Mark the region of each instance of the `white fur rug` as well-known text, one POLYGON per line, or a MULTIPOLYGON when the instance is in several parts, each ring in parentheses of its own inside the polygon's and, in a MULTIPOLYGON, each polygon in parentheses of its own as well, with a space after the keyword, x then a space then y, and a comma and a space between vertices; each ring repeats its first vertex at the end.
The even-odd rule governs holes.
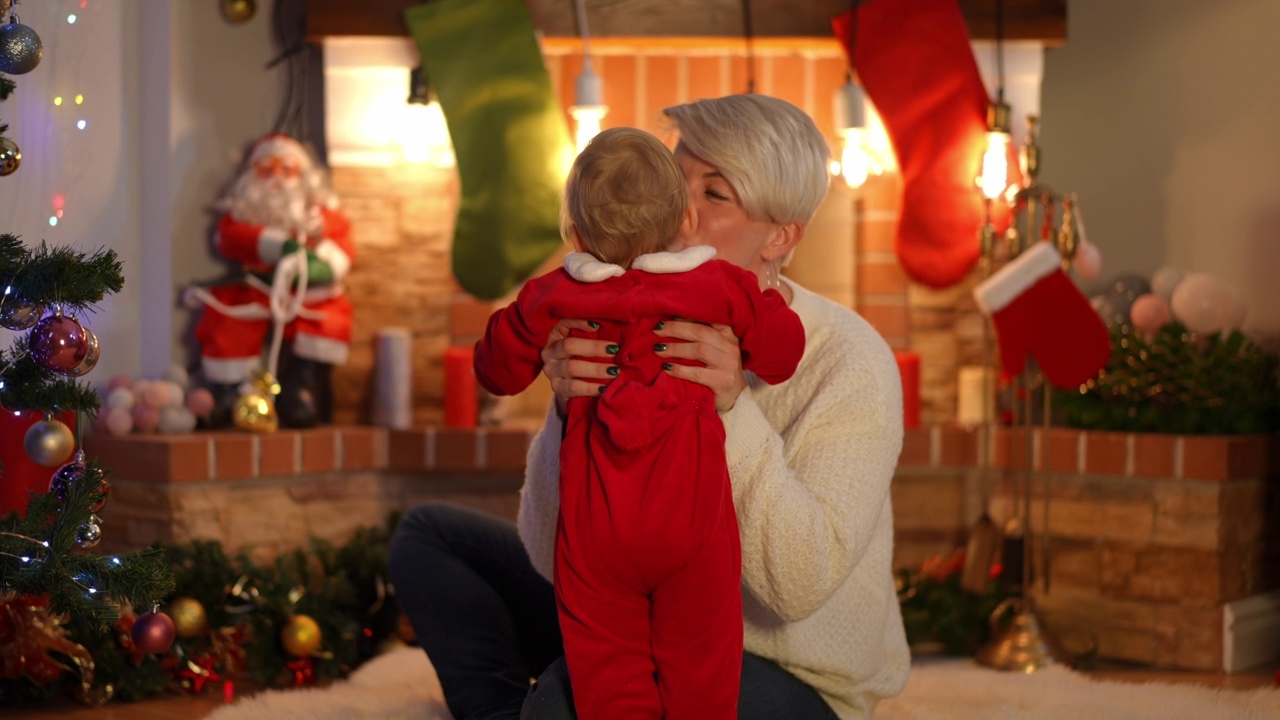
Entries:
MULTIPOLYGON (((914 664, 906 690, 899 696, 878 705, 875 720, 1272 720, 1280 718, 1280 689, 1224 690, 1164 683, 1139 684, 1095 681, 1065 668, 1049 668, 1031 675, 994 671, 965 660, 926 659, 914 664)), ((346 681, 321 689, 280 690, 261 693, 215 711, 205 720, 452 720, 441 698, 438 680, 424 654, 418 649, 402 648, 381 656, 364 665, 346 681)))

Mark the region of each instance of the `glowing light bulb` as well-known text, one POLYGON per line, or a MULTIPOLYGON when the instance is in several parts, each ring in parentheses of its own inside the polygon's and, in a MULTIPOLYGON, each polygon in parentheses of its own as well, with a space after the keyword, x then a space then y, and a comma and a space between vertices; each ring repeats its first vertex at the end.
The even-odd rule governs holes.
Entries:
POLYGON ((56 227, 58 223, 58 218, 55 216, 50 216, 48 220, 50 227, 56 227))
POLYGON ((78 129, 82 130, 86 129, 87 125, 86 120, 82 119, 76 123, 78 129))
POLYGON ((439 102, 433 100, 428 103, 407 103, 402 126, 401 147, 404 158, 407 162, 416 163, 430 162, 439 167, 452 167, 456 161, 445 117, 439 102))
POLYGON ((982 159, 981 173, 976 180, 985 198, 993 200, 1001 196, 1009 186, 1008 152, 1010 143, 1009 133, 994 131, 986 133, 986 146, 982 159))
POLYGON ((63 102, 63 98, 60 96, 56 96, 53 101, 54 105, 57 106, 61 106, 63 102))
POLYGON ((602 79, 593 72, 589 56, 584 61, 583 69, 576 79, 576 92, 574 105, 570 107, 570 113, 575 121, 575 143, 577 152, 581 152, 595 135, 600 132, 602 121, 609 110, 603 102, 602 79))
POLYGON ((76 94, 74 101, 77 105, 83 104, 84 100, 84 96, 81 94, 76 94))
POLYGON ((69 14, 67 17, 67 22, 74 25, 77 20, 77 16, 74 14, 69 14))

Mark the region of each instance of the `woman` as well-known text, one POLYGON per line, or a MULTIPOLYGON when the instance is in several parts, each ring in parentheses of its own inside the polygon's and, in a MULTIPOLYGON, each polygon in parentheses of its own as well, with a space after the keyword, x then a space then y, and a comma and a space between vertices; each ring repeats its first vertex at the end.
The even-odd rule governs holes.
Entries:
MULTIPOLYGON (((757 95, 739 95, 671 107, 663 112, 681 135, 675 152, 689 186, 697 220, 685 244, 714 246, 720 258, 756 273, 764 286, 777 287, 804 323, 808 348, 793 379, 774 387, 743 375, 737 341, 726 328, 672 320, 660 333, 675 340, 660 355, 699 360, 702 368, 673 364, 672 374, 711 387, 726 427, 728 459, 741 536, 745 645, 738 716, 755 720, 869 718, 877 700, 898 693, 910 666, 891 570, 892 522, 889 489, 902 442, 901 387, 893 356, 881 338, 859 317, 779 276, 778 270, 796 246, 827 190, 827 146, 810 117, 784 101, 757 95)), ((530 450, 517 536, 507 523, 450 506, 418 507, 404 518, 391 548, 391 570, 401 601, 438 673, 454 718, 570 718, 572 705, 560 650, 550 578, 558 503, 558 448, 562 430, 559 407, 568 397, 595 392, 599 381, 609 381, 608 365, 579 358, 608 357, 604 342, 568 337, 569 329, 588 326, 567 322, 542 354, 558 402, 530 450), (525 698, 529 677, 539 680, 525 698)))

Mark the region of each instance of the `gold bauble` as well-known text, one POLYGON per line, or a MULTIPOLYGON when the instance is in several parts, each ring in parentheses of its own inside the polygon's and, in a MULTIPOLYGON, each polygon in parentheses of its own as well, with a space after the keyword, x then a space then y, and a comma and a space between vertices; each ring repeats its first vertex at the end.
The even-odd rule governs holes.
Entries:
POLYGON ((274 399, 270 394, 256 388, 254 390, 240 394, 233 404, 232 414, 235 427, 241 430, 264 433, 275 432, 278 428, 278 419, 274 405, 274 399))
POLYGON ((169 604, 168 612, 174 623, 177 636, 186 639, 197 637, 203 634, 208 628, 208 620, 205 608, 199 601, 193 598, 184 596, 176 598, 169 604))
POLYGON ((280 640, 286 651, 292 655, 301 658, 310 656, 318 650, 322 641, 320 626, 309 616, 299 614, 292 617, 280 631, 280 640))
POLYGON ((233 24, 240 24, 245 22, 252 18, 256 11, 256 4, 255 0, 221 0, 220 6, 222 14, 227 21, 233 24))
POLYGON ((24 447, 28 456, 38 464, 47 467, 58 467, 66 463, 71 456, 75 446, 75 439, 69 427, 57 419, 49 418, 32 425, 27 431, 24 438, 24 447))

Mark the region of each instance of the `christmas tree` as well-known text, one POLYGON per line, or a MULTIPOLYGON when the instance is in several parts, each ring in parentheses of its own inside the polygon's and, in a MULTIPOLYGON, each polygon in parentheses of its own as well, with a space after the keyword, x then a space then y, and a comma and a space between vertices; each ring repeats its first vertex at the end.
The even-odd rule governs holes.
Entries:
MULTIPOLYGON (((78 668, 84 696, 88 699, 93 681, 93 660, 84 647, 67 639, 66 623, 91 631, 107 633, 125 603, 148 610, 170 593, 174 583, 162 549, 157 546, 137 552, 106 556, 90 552, 102 535, 98 514, 109 499, 108 471, 86 458, 70 428, 56 416, 76 418, 77 429, 99 409, 96 393, 76 380, 91 371, 100 357, 97 337, 77 319, 124 285, 121 264, 113 250, 101 249, 91 255, 44 244, 29 248, 12 234, 0 234, 0 326, 19 333, 9 352, 0 351, 0 412, 19 413, 34 411, 44 415, 20 437, 0 436, 0 443, 14 449, 20 442, 27 456, 50 471, 49 491, 32 495, 25 514, 0 518, 0 643, 0 679, 16 672, 37 685, 49 685, 65 667, 49 655, 56 652, 78 668)), ((0 73, 20 74, 34 69, 44 52, 35 32, 12 17, 0 29, 0 73)), ((17 172, 22 158, 6 124, 0 123, 0 177, 17 172)), ((173 626, 166 616, 152 615, 155 626, 150 651, 167 649, 173 626)), ((0 101, 7 100, 16 88, 14 82, 0 74, 0 101)), ((8 16, 9 2, 0 0, 0 12, 8 16)), ((0 466, 0 483, 7 482, 0 466)))

